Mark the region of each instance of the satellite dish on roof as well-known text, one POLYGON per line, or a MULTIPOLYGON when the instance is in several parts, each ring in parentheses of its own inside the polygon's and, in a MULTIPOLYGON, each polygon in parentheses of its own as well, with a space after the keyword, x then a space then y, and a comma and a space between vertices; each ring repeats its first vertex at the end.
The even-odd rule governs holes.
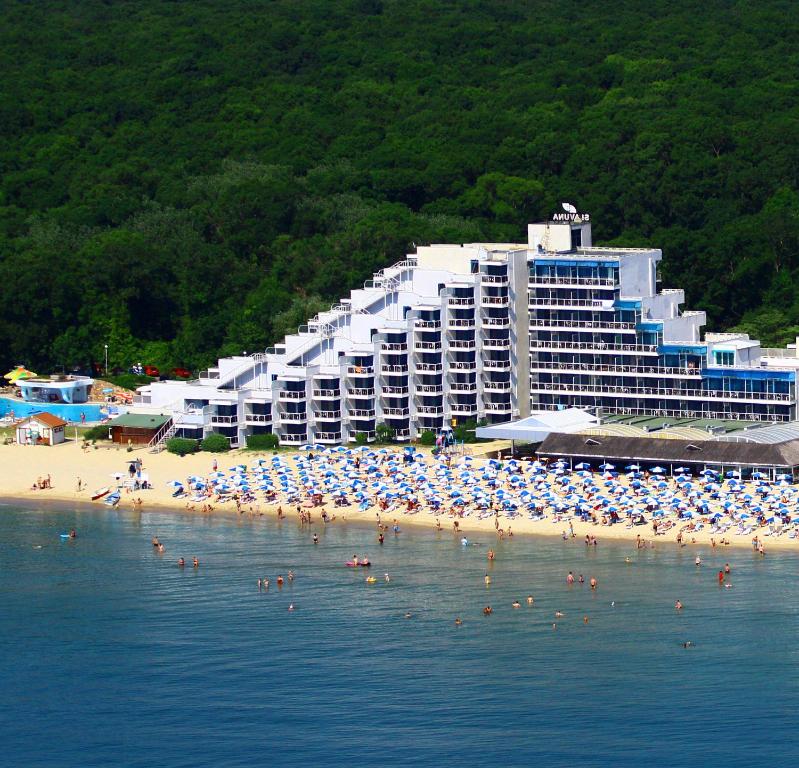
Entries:
POLYGON ((577 210, 575 206, 569 203, 563 202, 562 207, 567 213, 576 214, 577 210))

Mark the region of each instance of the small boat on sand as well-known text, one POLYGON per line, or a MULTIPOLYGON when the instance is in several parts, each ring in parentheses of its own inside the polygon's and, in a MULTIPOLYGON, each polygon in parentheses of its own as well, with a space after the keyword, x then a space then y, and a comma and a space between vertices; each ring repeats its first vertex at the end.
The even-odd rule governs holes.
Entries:
POLYGON ((109 493, 109 487, 105 487, 95 491, 92 495, 91 498, 92 501, 98 500, 109 493))

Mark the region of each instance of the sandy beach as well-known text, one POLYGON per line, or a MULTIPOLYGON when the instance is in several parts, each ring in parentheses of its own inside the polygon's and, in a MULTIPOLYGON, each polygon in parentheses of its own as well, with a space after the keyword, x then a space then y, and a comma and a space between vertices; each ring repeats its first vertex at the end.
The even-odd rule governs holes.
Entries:
MULTIPOLYGON (((192 502, 189 495, 174 499, 172 481, 187 482, 190 476, 206 477, 212 474, 214 458, 222 471, 239 464, 254 465, 260 460, 265 466, 275 460, 274 454, 238 451, 222 455, 202 453, 181 457, 167 453, 151 454, 143 450, 128 451, 118 446, 83 449, 79 444, 69 442, 56 447, 1 446, 0 453, 3 471, 0 481, 0 498, 22 501, 27 505, 48 501, 90 503, 102 509, 102 501, 90 501, 94 492, 104 486, 115 490, 127 478, 130 463, 138 458, 142 460, 142 470, 153 488, 137 491, 121 490, 120 508, 134 509, 134 500, 141 499, 142 509, 187 510, 202 514, 203 503, 192 502), (42 489, 34 487, 49 475, 50 487, 42 489)), ((630 526, 625 521, 611 525, 581 520, 572 514, 559 517, 554 508, 544 509, 546 518, 533 520, 522 514, 509 519, 506 513, 458 516, 459 507, 445 502, 437 512, 423 504, 410 513, 404 500, 394 499, 381 511, 376 492, 358 504, 335 505, 330 495, 324 494, 322 506, 304 508, 318 523, 324 509, 334 524, 355 521, 376 524, 378 513, 384 524, 392 526, 395 519, 400 527, 411 525, 453 531, 456 519, 459 531, 497 535, 496 527, 514 535, 532 534, 562 537, 564 533, 582 539, 589 535, 599 540, 627 540, 634 548, 639 537, 654 546, 676 546, 678 533, 684 521, 679 521, 668 531, 655 536, 650 525, 630 526)), ((700 531, 683 530, 683 545, 734 546, 753 549, 752 538, 757 535, 767 550, 799 550, 799 537, 789 538, 788 534, 770 535, 769 526, 756 527, 746 535, 736 535, 734 530, 721 534, 713 531, 706 517, 701 521, 695 519, 694 524, 705 523, 700 531)), ((278 498, 278 503, 267 503, 259 493, 254 502, 241 504, 240 514, 275 515, 280 505, 289 519, 298 519, 297 505, 278 498)), ((238 515, 235 500, 213 504, 213 515, 238 515)), ((434 460, 426 453, 417 470, 433 474, 434 460)), ((280 458, 295 474, 296 454, 281 452, 280 458)), ((487 459, 474 456, 470 466, 485 466, 487 459)), ((399 458, 402 450, 391 452, 399 458)))

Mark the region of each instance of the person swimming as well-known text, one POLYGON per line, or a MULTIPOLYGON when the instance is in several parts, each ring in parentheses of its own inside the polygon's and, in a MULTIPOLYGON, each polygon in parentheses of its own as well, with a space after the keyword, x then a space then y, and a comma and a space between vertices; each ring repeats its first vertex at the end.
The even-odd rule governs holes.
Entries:
POLYGON ((385 573, 384 575, 384 579, 386 583, 390 582, 390 577, 389 573, 385 573))
POLYGON ((193 559, 193 566, 194 568, 198 568, 199 566, 199 561, 197 557, 195 556, 193 559))
POLYGON ((521 606, 520 602, 518 600, 514 600, 512 604, 512 606, 515 610, 515 608, 520 608, 521 606))
POLYGON ((292 602, 288 607, 288 611, 294 611, 295 609, 295 608, 292 602))
POLYGON ((675 609, 677 610, 681 610, 683 609, 683 605, 679 599, 675 601, 675 609))
POLYGON ((381 532, 380 531, 378 538, 378 543, 382 545, 384 542, 384 534, 381 532))
POLYGON ((461 626, 463 622, 462 621, 460 617, 456 617, 455 621, 455 625, 457 626, 461 626))
POLYGON ((554 615, 557 618, 563 617, 565 615, 560 611, 556 611, 554 615))
POLYGON ((597 588, 597 580, 595 577, 591 577, 590 582, 590 586, 592 590, 596 590, 597 588))
POLYGON ((483 610, 484 615, 491 615, 493 611, 490 605, 487 605, 483 610))
POLYGON ((185 561, 183 557, 180 557, 178 561, 178 566, 182 568, 185 566, 185 561))
POLYGON ((574 577, 572 571, 569 571, 567 576, 566 579, 566 583, 571 586, 574 582, 574 577))
POLYGON ((282 575, 278 575, 276 582, 278 586, 278 587, 282 587, 284 580, 282 575))
POLYGON ((289 581, 292 582, 294 579, 294 574, 292 570, 289 570, 287 576, 289 581))
POLYGON ((527 604, 528 606, 532 606, 534 604, 534 600, 532 595, 528 595, 526 599, 527 604))
POLYGON ((491 577, 486 573, 484 577, 484 582, 486 586, 489 586, 491 583, 491 577))
POLYGON ((313 542, 314 544, 318 544, 319 540, 318 534, 314 533, 313 536, 313 542))

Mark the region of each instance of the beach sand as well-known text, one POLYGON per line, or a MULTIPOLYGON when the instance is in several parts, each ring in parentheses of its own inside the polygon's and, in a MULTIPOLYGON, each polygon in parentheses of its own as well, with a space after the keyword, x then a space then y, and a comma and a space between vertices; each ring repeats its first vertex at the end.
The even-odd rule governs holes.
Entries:
MULTIPOLYGON (((270 452, 235 451, 225 454, 201 453, 180 457, 167 453, 151 454, 142 449, 129 452, 122 446, 92 448, 85 451, 73 440, 58 446, 0 446, 0 499, 21 501, 25 506, 48 501, 91 503, 93 491, 107 486, 114 490, 118 484, 113 475, 121 472, 126 479, 130 462, 140 457, 153 489, 122 493, 120 508, 133 509, 133 499, 142 498, 144 510, 187 510, 187 499, 172 499, 173 490, 167 483, 171 480, 185 481, 189 475, 209 476, 215 457, 221 470, 239 463, 250 465, 259 458, 271 460, 274 454, 270 452), (34 482, 49 475, 52 488, 33 489, 34 482), (85 490, 76 490, 79 477, 85 490)), ((576 537, 595 536, 600 544, 604 540, 628 541, 633 548, 638 536, 656 546, 675 546, 679 525, 662 535, 654 536, 651 525, 629 527, 624 523, 608 526, 581 521, 571 515, 556 523, 550 509, 546 519, 533 521, 522 515, 511 521, 500 514, 499 525, 507 533, 510 527, 514 535, 532 534, 562 537, 571 524, 576 537)), ((471 517, 460 519, 450 515, 446 509, 438 516, 425 509, 409 515, 403 505, 380 513, 382 522, 390 527, 395 518, 401 527, 410 525, 435 528, 438 521, 443 529, 454 533, 453 520, 458 519, 460 531, 496 534, 493 515, 482 520, 471 517)), ((334 518, 333 525, 349 520, 376 524, 378 510, 377 505, 361 511, 356 505, 337 507, 326 496, 324 505, 309 510, 317 522, 323 508, 334 518)), ((768 529, 762 528, 747 536, 736 536, 731 530, 724 536, 731 546, 752 548, 752 537, 758 534, 767 550, 799 550, 799 538, 764 536, 768 529)), ((711 546, 712 538, 721 550, 720 535, 711 533, 708 525, 703 531, 683 533, 683 545, 711 546)), ((236 515, 237 511, 234 502, 214 505, 213 515, 236 515)), ((254 505, 256 514, 277 515, 277 504, 271 505, 261 501, 254 505)), ((297 518, 296 505, 283 503, 283 510, 290 520, 297 518)), ((251 504, 243 504, 242 514, 251 514, 251 504)), ((290 463, 291 453, 280 453, 290 463)), ((102 502, 98 501, 92 503, 100 509, 102 502)))

